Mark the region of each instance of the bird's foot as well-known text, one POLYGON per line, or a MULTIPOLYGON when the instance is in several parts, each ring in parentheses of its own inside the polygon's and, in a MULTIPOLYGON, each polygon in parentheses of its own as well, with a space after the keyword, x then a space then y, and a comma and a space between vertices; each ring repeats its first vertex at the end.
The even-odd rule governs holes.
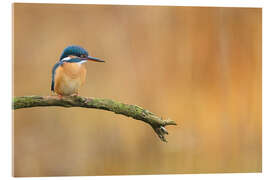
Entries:
POLYGON ((64 98, 63 97, 62 95, 58 94, 57 93, 57 97, 60 99, 64 98))
POLYGON ((70 96, 74 97, 78 96, 78 92, 76 92, 70 95, 70 96))

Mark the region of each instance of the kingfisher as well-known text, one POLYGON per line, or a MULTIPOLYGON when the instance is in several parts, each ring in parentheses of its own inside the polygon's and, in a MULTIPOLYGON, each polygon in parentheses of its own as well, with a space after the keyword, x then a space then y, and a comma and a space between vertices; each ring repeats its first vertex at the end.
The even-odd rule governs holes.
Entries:
POLYGON ((78 95, 79 88, 85 83, 86 75, 86 71, 85 64, 87 61, 104 62, 106 61, 93 57, 89 56, 88 51, 83 48, 79 46, 72 45, 65 48, 62 53, 58 62, 53 66, 52 73, 51 91, 55 92, 59 97, 65 96, 69 96, 78 95))

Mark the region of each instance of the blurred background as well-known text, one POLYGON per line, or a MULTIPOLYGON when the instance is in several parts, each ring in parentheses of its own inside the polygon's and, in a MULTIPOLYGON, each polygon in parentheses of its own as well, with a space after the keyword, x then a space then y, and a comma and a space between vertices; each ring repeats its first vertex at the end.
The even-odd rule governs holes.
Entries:
POLYGON ((261 172, 262 168, 261 75, 261 9, 253 8, 230 8, 138 6, 90 5, 29 4, 14 4, 13 12, 14 22, 14 67, 14 96, 39 95, 50 96, 51 70, 54 64, 58 61, 62 51, 67 45, 79 45, 87 49, 92 56, 106 60, 105 64, 88 62, 87 67, 88 72, 86 83, 81 89, 80 96, 108 98, 126 103, 139 105, 165 118, 170 118, 177 122, 178 126, 169 126, 168 144, 161 142, 149 125, 114 113, 95 109, 47 107, 14 110, 14 176, 118 175, 137 174, 200 173, 235 172, 261 172))

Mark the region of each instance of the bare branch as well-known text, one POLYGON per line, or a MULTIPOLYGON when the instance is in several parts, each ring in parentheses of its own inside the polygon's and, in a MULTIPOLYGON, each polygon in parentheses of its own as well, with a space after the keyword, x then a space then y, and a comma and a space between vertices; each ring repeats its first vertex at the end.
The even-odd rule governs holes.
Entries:
POLYGON ((169 133, 165 128, 165 126, 170 125, 176 125, 176 123, 170 119, 164 120, 160 117, 157 116, 151 112, 136 105, 131 105, 118 102, 113 100, 107 99, 93 98, 89 98, 78 96, 74 96, 64 97, 60 98, 56 96, 25 96, 21 97, 13 97, 13 108, 14 110, 23 108, 27 108, 43 106, 52 106, 73 107, 92 108, 105 110, 114 112, 114 113, 123 115, 134 118, 134 119, 143 121, 151 126, 162 141, 166 142, 165 135, 169 133))

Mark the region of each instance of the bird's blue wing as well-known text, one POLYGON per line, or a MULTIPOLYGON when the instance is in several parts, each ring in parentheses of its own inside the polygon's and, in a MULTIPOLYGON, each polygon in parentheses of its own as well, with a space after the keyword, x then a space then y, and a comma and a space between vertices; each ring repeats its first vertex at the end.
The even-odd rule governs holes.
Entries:
POLYGON ((58 61, 60 62, 57 62, 54 66, 52 70, 52 78, 51 87, 51 91, 54 91, 55 77, 55 75, 56 69, 64 63, 63 61, 58 61))

